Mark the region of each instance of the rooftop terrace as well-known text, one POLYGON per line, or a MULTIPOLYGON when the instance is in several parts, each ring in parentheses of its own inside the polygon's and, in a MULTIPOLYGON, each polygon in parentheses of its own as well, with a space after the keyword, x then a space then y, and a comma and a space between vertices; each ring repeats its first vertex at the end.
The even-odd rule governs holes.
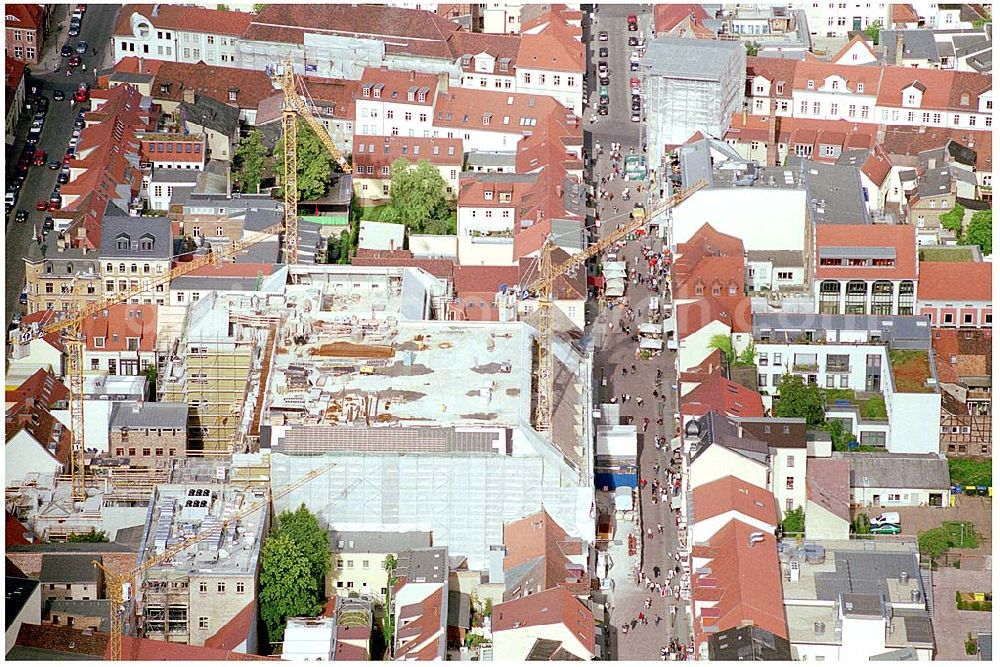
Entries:
POLYGON ((906 393, 935 393, 937 384, 928 385, 927 380, 934 377, 930 364, 929 352, 922 350, 911 350, 893 349, 889 351, 893 380, 895 384, 896 391, 906 393))

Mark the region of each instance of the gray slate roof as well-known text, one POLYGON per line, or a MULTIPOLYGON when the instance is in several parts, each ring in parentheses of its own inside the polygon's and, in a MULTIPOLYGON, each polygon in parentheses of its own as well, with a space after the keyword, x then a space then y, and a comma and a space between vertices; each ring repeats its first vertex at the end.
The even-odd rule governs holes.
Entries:
POLYGON ((112 258, 163 260, 168 259, 172 256, 171 223, 166 217, 118 217, 105 215, 101 225, 101 240, 99 253, 100 259, 112 258), (153 240, 152 251, 140 251, 140 240, 147 236, 153 240), (128 237, 129 249, 118 250, 118 238, 123 235, 128 237))
POLYGON ((95 600, 52 600, 49 605, 49 612, 68 615, 98 618, 102 619, 98 629, 101 633, 109 631, 109 600, 105 599, 95 600))
POLYGON ((745 660, 756 661, 792 661, 791 649, 789 641, 764 629, 751 625, 730 629, 710 635, 708 639, 709 661, 741 661, 745 660))
POLYGON ((115 403, 112 407, 109 423, 109 429, 151 429, 164 428, 187 429, 188 404, 180 402, 146 402, 125 401, 115 403))
POLYGON ((923 594, 923 585, 920 579, 917 555, 913 553, 838 550, 834 552, 834 560, 835 572, 815 572, 816 596, 818 600, 839 601, 839 595, 856 593, 881 595, 882 599, 890 599, 887 580, 897 578, 901 572, 908 572, 913 587, 919 587, 923 594))
POLYGON ((850 465, 850 484, 852 488, 882 488, 898 490, 911 489, 927 489, 931 490, 946 489, 950 488, 950 478, 947 460, 943 455, 934 454, 848 453, 839 452, 833 456, 848 458, 850 465))
POLYGON ((743 437, 739 437, 739 422, 713 411, 708 413, 697 419, 700 430, 700 437, 698 448, 693 457, 694 461, 713 444, 733 450, 747 457, 764 463, 770 451, 768 444, 759 440, 748 433, 744 432, 743 437))
POLYGON ((9 629, 32 595, 39 584, 39 581, 19 577, 5 576, 5 612, 6 628, 9 629))
POLYGON ((348 531, 330 530, 328 534, 331 551, 338 553, 361 553, 398 554, 409 549, 418 549, 430 547, 432 543, 431 532, 413 531, 400 532, 380 531, 348 531))
POLYGON ((201 172, 199 170, 158 167, 153 172, 151 183, 191 183, 192 187, 197 181, 201 172))
POLYGON ((762 334, 767 333, 771 343, 797 340, 803 331, 814 331, 814 339, 823 338, 828 341, 832 341, 831 333, 839 331, 860 331, 879 332, 881 340, 895 348, 928 350, 931 345, 931 333, 928 319, 924 316, 837 315, 808 313, 754 313, 752 328, 755 340, 760 340, 762 334))
POLYGON ((903 35, 903 59, 925 59, 933 62, 940 63, 940 56, 933 32, 929 30, 919 30, 886 30, 880 31, 879 48, 884 49, 886 64, 896 65, 896 35, 900 33, 903 35))
POLYGON ((446 547, 434 547, 436 548, 413 549, 402 552, 398 555, 395 573, 397 577, 405 577, 409 583, 442 583, 446 581, 449 573, 447 551, 446 547))
POLYGON ((205 95, 196 94, 194 103, 182 102, 179 106, 179 110, 182 120, 217 132, 231 138, 238 130, 240 110, 205 95))
POLYGON ((698 40, 677 37, 663 36, 649 42, 645 56, 641 62, 643 69, 655 75, 703 80, 720 80, 730 59, 739 52, 745 53, 745 46, 739 41, 698 40))
POLYGON ((92 561, 102 562, 102 557, 98 556, 78 554, 51 554, 45 553, 42 558, 42 564, 39 578, 42 583, 59 583, 63 582, 82 583, 97 583, 97 571, 92 561))

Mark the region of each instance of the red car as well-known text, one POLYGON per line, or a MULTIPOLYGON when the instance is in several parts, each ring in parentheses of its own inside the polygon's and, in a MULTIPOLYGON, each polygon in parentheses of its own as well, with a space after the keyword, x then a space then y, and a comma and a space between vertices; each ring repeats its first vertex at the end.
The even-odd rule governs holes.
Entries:
POLYGON ((637 16, 633 14, 627 16, 628 24, 628 31, 634 31, 638 30, 637 16))
POLYGON ((34 151, 33 162, 34 166, 41 166, 45 165, 46 159, 46 154, 44 150, 38 150, 34 151))
POLYGON ((36 211, 44 211, 48 209, 49 204, 50 203, 44 200, 39 200, 36 204, 36 211))
POLYGON ((61 209, 61 201, 49 201, 47 205, 47 211, 56 211, 61 209))
POLYGON ((81 57, 78 55, 73 55, 68 62, 69 67, 75 67, 81 65, 81 57))
POLYGON ((84 4, 77 4, 75 8, 75 12, 85 13, 86 11, 87 6, 84 4))

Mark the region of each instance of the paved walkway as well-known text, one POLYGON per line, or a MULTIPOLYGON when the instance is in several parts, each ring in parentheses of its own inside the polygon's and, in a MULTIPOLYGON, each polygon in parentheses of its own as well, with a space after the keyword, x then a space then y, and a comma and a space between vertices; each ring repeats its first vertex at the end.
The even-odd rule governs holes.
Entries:
POLYGON ((950 568, 941 568, 933 573, 934 616, 933 630, 936 649, 935 660, 976 660, 976 656, 965 655, 964 641, 970 632, 975 637, 978 632, 989 631, 992 627, 992 612, 960 611, 956 608, 956 591, 975 592, 992 592, 992 571, 957 570, 950 568))

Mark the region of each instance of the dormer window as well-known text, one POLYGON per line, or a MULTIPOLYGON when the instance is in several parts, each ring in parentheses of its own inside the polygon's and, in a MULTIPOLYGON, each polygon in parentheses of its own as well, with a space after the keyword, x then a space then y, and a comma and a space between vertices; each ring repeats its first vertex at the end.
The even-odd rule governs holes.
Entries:
POLYGON ((907 103, 912 105, 917 103, 916 102, 916 96, 913 94, 909 94, 907 97, 907 103))
POLYGON ((488 113, 484 113, 482 118, 482 122, 484 126, 486 126, 490 125, 490 122, 492 114, 488 113))
POLYGON ((960 102, 962 106, 968 106, 970 102, 970 97, 969 93, 965 92, 964 91, 961 95, 960 102))
POLYGON ((499 67, 500 72, 507 72, 509 69, 509 59, 504 58, 500 60, 499 67))
POLYGON ((366 84, 363 88, 363 97, 370 97, 371 90, 371 86, 366 84))
POLYGON ((234 88, 228 91, 228 97, 229 101, 233 102, 237 101, 238 89, 234 88))
POLYGON ((375 86, 373 90, 373 97, 376 99, 380 99, 381 95, 381 91, 382 85, 380 84, 376 86, 375 86))
POLYGON ((831 80, 831 89, 834 90, 839 90, 839 81, 835 80, 831 80))
POLYGON ((163 94, 169 94, 170 87, 171 83, 161 83, 160 88, 160 92, 163 94))
POLYGON ((154 238, 150 235, 144 235, 140 240, 139 244, 142 251, 152 251, 154 246, 154 238))
POLYGON ((857 92, 859 93, 863 93, 864 91, 864 84, 860 82, 858 83, 857 84, 857 92))
POLYGON ((484 199, 488 201, 493 200, 494 193, 492 190, 488 190, 484 192, 484 199))
POLYGON ((471 55, 463 55, 462 58, 462 67, 466 67, 470 66, 471 62, 471 55))
POLYGON ((779 82, 776 86, 776 93, 780 95, 781 94, 783 93, 783 84, 779 82))
POLYGON ((418 102, 423 103, 425 103, 427 99, 427 91, 422 89, 418 91, 418 102))
POLYGON ((129 250, 130 246, 130 237, 126 234, 120 234, 116 239, 116 246, 117 250, 129 250))
POLYGON ((810 90, 814 90, 815 86, 815 82, 812 80, 808 80, 807 83, 807 89, 810 90))

